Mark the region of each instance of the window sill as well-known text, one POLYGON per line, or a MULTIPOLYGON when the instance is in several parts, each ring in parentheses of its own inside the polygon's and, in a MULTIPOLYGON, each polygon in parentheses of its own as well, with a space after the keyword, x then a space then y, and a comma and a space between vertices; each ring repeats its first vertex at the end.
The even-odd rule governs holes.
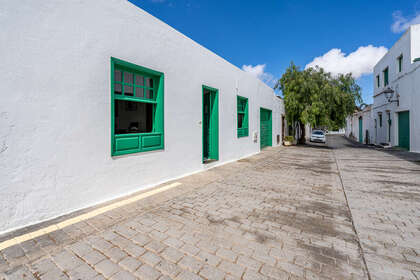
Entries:
POLYGON ((113 141, 113 145, 112 156, 115 156, 143 152, 156 150, 160 150, 164 149, 163 133, 157 132, 153 132, 149 133, 139 133, 119 134, 115 135, 113 141))

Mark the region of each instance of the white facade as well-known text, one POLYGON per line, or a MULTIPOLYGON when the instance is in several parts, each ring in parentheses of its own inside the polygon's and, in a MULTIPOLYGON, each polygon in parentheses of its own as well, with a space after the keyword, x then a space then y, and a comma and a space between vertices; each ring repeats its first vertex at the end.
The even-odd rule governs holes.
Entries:
POLYGON ((366 144, 371 144, 375 142, 375 136, 373 126, 372 109, 372 105, 367 105, 363 110, 357 111, 354 114, 347 117, 346 120, 345 136, 359 142, 366 144), (360 124, 363 126, 360 128, 360 124))
POLYGON ((401 112, 409 111, 410 151, 415 152, 420 152, 420 62, 415 62, 415 58, 420 58, 420 25, 412 25, 406 32, 377 64, 374 68, 374 87, 373 122, 376 126, 373 133, 377 136, 375 140, 375 144, 389 144, 393 146, 400 146, 399 139, 399 123, 398 118, 401 112), (383 91, 388 87, 395 91, 393 100, 397 100, 396 96, 399 95, 399 104, 396 102, 388 102, 383 91), (384 85, 384 70, 388 68, 388 75, 389 85, 384 85), (398 59, 402 56, 401 72, 398 59), (382 124, 380 120, 382 114, 382 124), (379 78, 379 87, 378 84, 378 76, 379 78))
POLYGON ((0 231, 7 231, 51 218, 150 187, 159 183, 260 152, 260 141, 254 142, 253 135, 260 130, 259 116, 261 107, 272 110, 272 144, 278 145, 277 136, 282 134, 281 117, 284 112, 283 101, 275 96, 271 88, 127 1, 123 0, 93 1, 34 1, 1 1, 0 68, 2 100, 0 110, 0 231), (110 60, 111 56, 164 73, 164 149, 115 157, 111 157, 111 101, 110 60), (202 84, 219 89, 219 160, 205 166, 202 162, 202 84), (237 138, 237 94, 249 99, 249 137, 237 138))

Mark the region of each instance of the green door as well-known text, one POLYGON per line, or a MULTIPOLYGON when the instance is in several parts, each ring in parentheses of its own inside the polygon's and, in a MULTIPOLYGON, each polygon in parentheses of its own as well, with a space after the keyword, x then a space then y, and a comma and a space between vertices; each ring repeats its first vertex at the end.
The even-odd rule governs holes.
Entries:
POLYGON ((363 120, 361 116, 359 119, 359 142, 362 143, 363 143, 363 120))
POLYGON ((272 146, 272 114, 271 110, 260 108, 260 147, 261 149, 267 146, 272 146))
POLYGON ((203 162, 208 162, 212 160, 218 160, 219 156, 218 155, 218 90, 203 86, 203 127, 203 162))
POLYGON ((410 150, 410 128, 409 111, 405 111, 403 112, 399 112, 398 115, 398 135, 399 147, 401 147, 405 149, 410 150))

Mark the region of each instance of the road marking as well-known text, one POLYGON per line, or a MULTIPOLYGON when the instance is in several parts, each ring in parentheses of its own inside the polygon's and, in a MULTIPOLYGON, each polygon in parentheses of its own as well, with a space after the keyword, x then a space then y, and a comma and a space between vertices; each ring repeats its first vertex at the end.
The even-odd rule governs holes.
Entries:
POLYGON ((4 241, 0 243, 0 251, 7 248, 23 242, 55 231, 77 223, 94 217, 117 208, 124 206, 159 193, 181 185, 182 184, 178 182, 174 182, 174 183, 146 192, 140 194, 105 206, 66 220, 53 225, 48 226, 44 228, 18 236, 12 238, 8 240, 4 241))

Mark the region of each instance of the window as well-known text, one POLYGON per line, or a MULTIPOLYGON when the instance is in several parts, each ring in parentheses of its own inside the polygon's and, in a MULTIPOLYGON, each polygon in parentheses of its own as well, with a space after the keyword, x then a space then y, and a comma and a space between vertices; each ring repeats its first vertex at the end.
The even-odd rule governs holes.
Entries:
POLYGON ((245 137, 249 135, 248 128, 248 98, 237 96, 237 134, 238 138, 241 137, 245 137))
POLYGON ((384 81, 384 86, 387 86, 389 83, 388 77, 389 73, 389 69, 388 67, 383 71, 384 81))
POLYGON ((380 76, 378 75, 376 77, 377 85, 378 89, 380 86, 380 76))
POLYGON ((382 127, 382 113, 379 113, 379 126, 382 127))
POLYGON ((133 64, 115 58, 111 58, 111 97, 112 101, 111 126, 111 155, 118 155, 163 149, 164 145, 163 116, 163 85, 164 77, 163 73, 152 70, 133 64))
POLYGON ((403 60, 403 56, 402 54, 397 58, 398 62, 398 72, 402 72, 402 64, 403 60))

